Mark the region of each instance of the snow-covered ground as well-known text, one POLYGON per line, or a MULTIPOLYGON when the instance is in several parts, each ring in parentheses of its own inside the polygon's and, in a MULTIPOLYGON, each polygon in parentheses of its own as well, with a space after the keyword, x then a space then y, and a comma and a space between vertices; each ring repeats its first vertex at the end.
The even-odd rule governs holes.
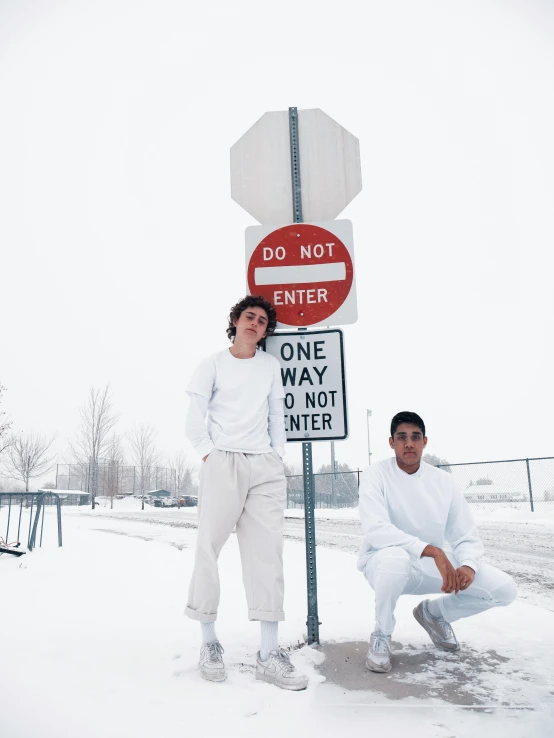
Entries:
MULTIPOLYGON (((0 735, 4 738, 169 738, 187 736, 334 736, 347 732, 433 738, 464 737, 545 738, 554 733, 554 612, 521 599, 512 606, 457 623, 456 632, 464 647, 459 656, 436 651, 410 613, 419 598, 405 597, 400 600, 395 635, 395 668, 390 675, 371 674, 362 667, 373 614, 373 594, 355 567, 355 553, 337 546, 318 546, 319 613, 322 649, 303 647, 306 607, 303 543, 289 538, 285 546, 287 621, 280 627, 282 645, 294 648, 293 661, 311 675, 307 692, 290 694, 254 680, 255 653, 258 647, 259 625, 247 621, 236 538, 232 537, 221 556, 222 599, 217 630, 224 647, 230 676, 224 684, 210 684, 201 680, 196 670, 200 627, 182 615, 195 542, 194 510, 144 510, 124 500, 119 509, 99 508, 95 512, 64 508, 64 548, 55 547, 53 510, 46 515, 44 547, 19 559, 0 556, 0 735)), ((544 521, 541 526, 550 534, 553 522, 544 521)))

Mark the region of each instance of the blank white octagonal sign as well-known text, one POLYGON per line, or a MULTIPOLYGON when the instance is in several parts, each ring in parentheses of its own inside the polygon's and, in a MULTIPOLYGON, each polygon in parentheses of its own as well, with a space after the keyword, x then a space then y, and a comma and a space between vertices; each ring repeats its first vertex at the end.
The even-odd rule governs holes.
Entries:
MULTIPOLYGON (((279 225, 293 221, 289 121, 288 111, 267 112, 231 147, 231 198, 263 225, 279 225)), ((304 221, 310 222, 335 219, 362 189, 359 144, 359 140, 320 109, 298 110, 301 192, 304 221)))

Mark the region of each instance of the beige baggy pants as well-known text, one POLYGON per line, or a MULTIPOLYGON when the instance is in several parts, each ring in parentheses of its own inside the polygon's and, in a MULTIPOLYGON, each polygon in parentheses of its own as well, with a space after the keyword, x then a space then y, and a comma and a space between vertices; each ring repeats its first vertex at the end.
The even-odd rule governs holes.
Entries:
POLYGON ((283 463, 277 452, 262 454, 246 454, 215 449, 209 455, 201 470, 200 477, 197 542, 195 560, 185 613, 191 618, 203 622, 216 621, 220 595, 220 587, 217 561, 221 550, 235 527, 241 556, 243 578, 250 620, 284 621, 283 605, 284 587, 282 554, 283 550, 284 512, 286 501, 286 482, 283 463))

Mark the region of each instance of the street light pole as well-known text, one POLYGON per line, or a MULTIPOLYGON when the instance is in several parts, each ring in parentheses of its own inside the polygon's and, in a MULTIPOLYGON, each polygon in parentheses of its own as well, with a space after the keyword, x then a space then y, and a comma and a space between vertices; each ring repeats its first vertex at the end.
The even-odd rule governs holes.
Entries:
POLYGON ((369 418, 371 417, 372 413, 371 409, 367 409, 367 414, 366 418, 367 426, 367 431, 368 453, 368 463, 371 464, 371 460, 370 439, 369 418))

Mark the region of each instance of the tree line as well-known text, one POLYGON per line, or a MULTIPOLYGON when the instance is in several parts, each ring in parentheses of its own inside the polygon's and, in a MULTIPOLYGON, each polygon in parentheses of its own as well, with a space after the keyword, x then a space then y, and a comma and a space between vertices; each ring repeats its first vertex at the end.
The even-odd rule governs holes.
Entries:
MULTIPOLYGON (((75 466, 79 471, 75 478, 91 492, 93 503, 100 491, 110 498, 113 507, 113 498, 128 491, 124 486, 124 469, 133 469, 133 492, 142 496, 158 481, 161 464, 169 474, 171 491, 178 495, 197 494, 197 487, 193 478, 193 467, 183 452, 164 459, 157 445, 156 432, 150 424, 140 423, 124 434, 118 431, 119 415, 115 409, 109 385, 102 388, 91 388, 79 414, 79 424, 73 441, 69 443, 69 466, 75 466)), ((11 491, 28 491, 31 480, 42 476, 57 463, 52 447, 57 436, 28 432, 13 432, 11 422, 0 408, 0 472, 3 476, 20 483, 21 487, 16 489, 12 483, 0 480, 0 492, 7 483, 11 491)), ((348 464, 335 462, 334 474, 330 464, 322 464, 316 473, 316 497, 323 503, 339 506, 350 506, 357 503, 359 478, 358 470, 353 470, 348 464)), ((303 504, 302 469, 294 465, 285 465, 289 502, 303 504)), ((448 460, 426 453, 422 459, 451 473, 448 460)), ((53 482, 46 482, 43 488, 57 488, 53 482)), ((490 480, 478 479, 474 484, 488 484, 490 480)), ((0 383, 0 406, 5 388, 0 383)))
MULTIPOLYGON (((193 477, 193 467, 183 452, 164 458, 158 447, 155 429, 148 423, 137 424, 129 432, 121 433, 118 429, 119 415, 115 409, 109 385, 102 388, 91 388, 79 413, 79 423, 73 440, 69 443, 68 464, 81 470, 80 481, 85 480, 94 501, 100 491, 110 497, 112 506, 114 497, 123 492, 123 469, 133 467, 134 491, 142 495, 150 488, 153 481, 159 478, 160 467, 165 466, 165 480, 171 479, 172 492, 178 495, 195 494, 197 489, 193 477)), ((57 436, 24 431, 14 432, 12 423, 1 408, 2 398, 6 390, 0 383, 0 472, 4 479, 0 481, 0 488, 9 487, 9 491, 28 492, 31 481, 49 472, 58 461, 52 449, 57 436)), ((55 488, 56 484, 47 481, 43 488, 55 488)))

